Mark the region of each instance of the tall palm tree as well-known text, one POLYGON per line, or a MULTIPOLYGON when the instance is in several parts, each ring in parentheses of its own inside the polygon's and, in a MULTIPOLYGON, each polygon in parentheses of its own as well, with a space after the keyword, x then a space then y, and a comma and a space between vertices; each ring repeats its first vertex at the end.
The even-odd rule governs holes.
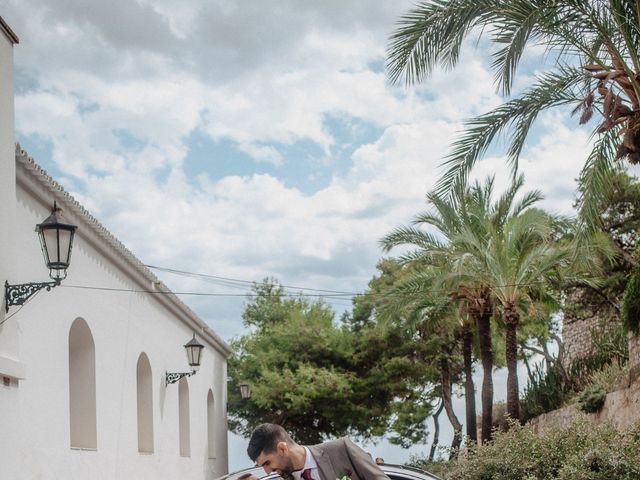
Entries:
MULTIPOLYGON (((491 439, 493 396, 493 383, 492 379, 493 357, 491 330, 491 319, 493 315, 493 286, 497 284, 490 272, 483 268, 476 251, 482 252, 488 249, 495 236, 502 234, 510 223, 512 218, 516 218, 542 198, 539 191, 530 191, 515 200, 524 184, 524 177, 520 175, 498 199, 494 200, 494 181, 491 176, 483 183, 477 182, 470 187, 457 186, 450 198, 433 191, 427 195, 427 202, 433 209, 416 216, 411 227, 399 227, 381 240, 386 251, 401 245, 408 245, 414 248, 402 256, 405 262, 423 262, 427 265, 439 267, 440 273, 436 275, 418 270, 415 276, 416 288, 421 284, 430 288, 449 291, 452 298, 460 302, 473 320, 477 330, 483 374, 481 397, 482 401, 482 442, 491 439)), ((471 395, 465 394, 465 400, 471 395)))
POLYGON ((543 211, 532 208, 510 217, 500 230, 494 232, 489 242, 484 242, 477 238, 473 232, 466 232, 456 238, 459 243, 458 248, 466 250, 473 260, 464 262, 465 275, 471 269, 478 269, 491 285, 491 290, 503 319, 505 330, 505 351, 508 375, 507 380, 507 411, 512 418, 519 419, 519 388, 517 372, 517 357, 518 347, 517 332, 520 322, 522 309, 532 305, 539 300, 551 298, 549 292, 550 283, 559 288, 562 269, 567 267, 570 250, 553 239, 554 219, 543 211))
POLYGON ((524 92, 491 111, 468 121, 465 130, 455 142, 445 162, 446 170, 438 185, 438 192, 449 192, 457 184, 465 182, 472 167, 500 133, 507 133, 509 141, 508 163, 517 172, 518 160, 531 126, 542 111, 562 105, 575 105, 574 113, 580 113, 580 123, 587 123, 595 112, 599 119, 594 147, 583 168, 581 178, 584 188, 580 200, 580 208, 590 225, 598 225, 598 204, 601 193, 608 185, 611 172, 617 168, 616 159, 627 159, 631 164, 640 163, 640 9, 636 0, 423 0, 399 19, 397 28, 390 38, 387 54, 388 75, 392 82, 404 81, 408 84, 425 80, 438 64, 451 69, 457 64, 464 39, 473 34, 488 38, 495 48, 492 55, 496 81, 504 94, 509 95, 524 51, 530 44, 542 45, 558 57, 554 68, 540 74, 524 92))

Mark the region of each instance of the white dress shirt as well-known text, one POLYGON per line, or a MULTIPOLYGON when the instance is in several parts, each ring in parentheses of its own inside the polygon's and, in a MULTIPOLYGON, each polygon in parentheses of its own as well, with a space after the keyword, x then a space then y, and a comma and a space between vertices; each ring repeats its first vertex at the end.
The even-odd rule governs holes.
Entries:
POLYGON ((321 480, 319 471, 318 466, 309 449, 305 446, 303 446, 305 453, 305 463, 302 469, 294 472, 292 474, 296 480, 302 480, 301 477, 303 471, 310 469, 311 471, 311 476, 313 480, 321 480))

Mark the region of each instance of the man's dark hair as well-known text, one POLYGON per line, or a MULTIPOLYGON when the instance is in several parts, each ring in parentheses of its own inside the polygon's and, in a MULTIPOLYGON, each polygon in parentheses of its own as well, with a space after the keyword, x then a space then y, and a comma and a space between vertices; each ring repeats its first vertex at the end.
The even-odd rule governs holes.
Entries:
POLYGON ((255 428, 251 436, 247 449, 247 453, 251 460, 255 462, 258 456, 263 452, 267 454, 275 452, 278 443, 283 441, 292 444, 294 443, 289 435, 284 428, 277 424, 265 423, 255 428))

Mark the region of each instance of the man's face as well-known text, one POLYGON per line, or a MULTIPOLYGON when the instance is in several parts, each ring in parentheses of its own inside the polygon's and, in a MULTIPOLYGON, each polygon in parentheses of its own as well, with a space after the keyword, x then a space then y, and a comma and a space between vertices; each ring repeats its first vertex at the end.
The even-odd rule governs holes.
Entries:
POLYGON ((279 442, 276 447, 276 451, 269 453, 261 452, 256 459, 256 465, 262 467, 267 475, 274 471, 278 473, 281 477, 288 478, 294 470, 293 462, 286 442, 279 442))

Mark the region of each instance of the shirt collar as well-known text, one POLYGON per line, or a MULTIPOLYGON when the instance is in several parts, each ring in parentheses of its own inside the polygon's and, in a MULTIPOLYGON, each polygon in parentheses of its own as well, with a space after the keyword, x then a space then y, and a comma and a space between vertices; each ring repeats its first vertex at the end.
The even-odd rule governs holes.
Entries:
POLYGON ((305 453, 305 462, 303 468, 299 470, 292 473, 292 474, 296 480, 300 480, 303 471, 308 469, 312 469, 312 473, 318 469, 318 465, 310 451, 306 446, 303 446, 305 453))
POLYGON ((309 449, 305 446, 304 445, 305 453, 305 462, 304 466, 302 470, 303 471, 307 469, 316 469, 318 468, 317 463, 311 453, 309 449))

